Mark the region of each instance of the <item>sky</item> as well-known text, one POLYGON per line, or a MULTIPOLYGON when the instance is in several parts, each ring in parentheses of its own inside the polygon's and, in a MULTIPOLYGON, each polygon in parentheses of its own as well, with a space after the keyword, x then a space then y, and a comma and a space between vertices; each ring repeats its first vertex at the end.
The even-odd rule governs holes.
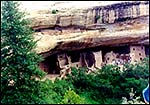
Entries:
MULTIPOLYGON (((21 4, 22 8, 21 6, 22 9, 25 8, 30 11, 31 10, 38 10, 49 9, 53 8, 51 9, 59 9, 57 10, 62 9, 68 9, 68 8, 72 9, 76 8, 80 9, 81 8, 85 8, 93 6, 101 6, 99 5, 103 6, 112 4, 116 3, 125 2, 127 1, 20 1, 22 5, 21 4)), ((133 1, 128 1, 131 2, 133 1)))

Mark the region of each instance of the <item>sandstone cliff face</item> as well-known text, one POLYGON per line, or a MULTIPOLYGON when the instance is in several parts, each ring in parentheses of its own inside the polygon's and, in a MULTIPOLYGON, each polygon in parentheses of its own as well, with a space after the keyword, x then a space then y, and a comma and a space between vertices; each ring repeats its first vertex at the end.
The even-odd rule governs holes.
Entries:
POLYGON ((51 13, 54 9, 50 9, 34 11, 34 13, 29 15, 27 18, 29 18, 32 22, 31 27, 36 31, 34 37, 35 35, 35 40, 39 39, 39 42, 37 43, 37 47, 36 49, 37 53, 43 54, 46 56, 61 51, 77 50, 101 46, 111 46, 127 44, 145 44, 149 45, 149 2, 147 1, 136 1, 132 2, 123 2, 115 4, 104 5, 100 5, 83 8, 75 8, 68 9, 55 8, 55 12, 56 13, 51 13), (58 10, 57 12, 56 9, 58 10))
POLYGON ((29 16, 32 21, 32 27, 35 28, 41 28, 52 27, 56 25, 62 26, 62 27, 74 25, 87 27, 97 23, 98 24, 113 23, 119 21, 117 20, 125 19, 129 19, 138 17, 143 16, 149 15, 149 2, 125 2, 121 3, 104 6, 100 6, 78 9, 69 10, 67 9, 62 12, 58 7, 58 11, 56 14, 52 14, 52 10, 48 10, 38 11, 33 15, 32 14, 29 16), (98 18, 99 16, 99 20, 98 18))

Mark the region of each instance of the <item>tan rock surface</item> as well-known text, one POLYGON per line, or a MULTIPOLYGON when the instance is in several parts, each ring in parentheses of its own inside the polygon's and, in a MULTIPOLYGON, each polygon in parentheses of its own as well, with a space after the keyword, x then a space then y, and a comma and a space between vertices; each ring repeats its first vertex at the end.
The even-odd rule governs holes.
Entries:
POLYGON ((37 53, 44 54, 44 56, 48 56, 51 54, 61 51, 77 50, 82 49, 103 46, 119 45, 126 44, 149 44, 149 1, 141 1, 122 2, 115 4, 112 2, 108 3, 103 1, 91 2, 91 5, 84 5, 83 6, 84 2, 80 3, 81 5, 75 3, 73 4, 69 2, 63 3, 65 2, 53 3, 47 1, 44 5, 40 4, 38 9, 37 5, 34 1, 36 8, 27 9, 30 13, 30 15, 26 17, 32 21, 31 27, 36 31, 34 35, 36 40, 40 39, 37 44, 37 48, 36 49, 37 53), (55 14, 52 14, 52 10, 57 10, 59 11, 55 14))
POLYGON ((149 15, 149 5, 146 1, 144 2, 122 2, 118 4, 109 3, 102 1, 101 2, 97 2, 97 5, 93 3, 93 5, 89 5, 87 2, 86 4, 88 4, 87 6, 83 5, 79 5, 84 3, 82 2, 78 4, 73 4, 70 7, 71 3, 64 2, 60 3, 56 3, 54 7, 52 3, 53 2, 45 2, 48 4, 46 4, 43 2, 41 2, 41 5, 35 2, 33 2, 34 7, 36 7, 36 8, 33 8, 33 6, 30 10, 29 7, 26 7, 26 8, 30 14, 28 17, 29 18, 32 20, 32 27, 45 26, 45 27, 49 26, 51 27, 55 25, 66 26, 74 25, 85 26, 95 24, 95 18, 100 15, 100 19, 97 20, 97 23, 114 23, 115 20, 123 18, 133 18, 141 16, 149 15), (54 10, 58 10, 59 11, 55 14, 52 14, 53 9, 54 10), (38 7, 37 9, 36 4, 38 6, 40 5, 39 9, 38 7), (56 22, 59 21, 59 23, 56 22))

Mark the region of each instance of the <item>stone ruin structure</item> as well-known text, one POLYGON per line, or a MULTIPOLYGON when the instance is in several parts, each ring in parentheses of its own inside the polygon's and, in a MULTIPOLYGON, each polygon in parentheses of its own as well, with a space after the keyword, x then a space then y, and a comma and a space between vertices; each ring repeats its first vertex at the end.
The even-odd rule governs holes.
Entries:
MULTIPOLYGON (((73 6, 69 8, 69 3, 67 8, 67 3, 63 2, 59 4, 55 3, 55 5, 50 5, 46 4, 45 8, 40 9, 32 9, 32 12, 29 9, 30 15, 26 17, 32 21, 31 27, 35 32, 34 34, 35 40, 39 40, 35 49, 37 53, 43 56, 45 60, 39 64, 40 68, 49 74, 61 74, 61 78, 71 71, 70 67, 77 67, 75 68, 83 67, 87 67, 89 71, 93 71, 100 68, 104 65, 111 64, 119 65, 120 67, 125 63, 133 63, 138 62, 142 60, 146 57, 149 57, 149 1, 127 1, 115 3, 105 3, 105 1, 96 1, 97 3, 96 5, 92 5, 87 7, 78 6, 78 7, 73 6), (52 13, 53 9, 58 11, 56 13, 52 13)), ((42 8, 42 2, 41 5, 42 8)))
MULTIPOLYGON (((126 63, 130 63, 134 64, 135 62, 139 62, 143 60, 145 57, 149 57, 149 53, 148 51, 146 55, 146 50, 144 49, 149 49, 148 46, 140 45, 134 45, 130 46, 111 47, 107 47, 108 49, 117 48, 113 50, 107 50, 107 53, 104 48, 99 48, 99 50, 97 51, 92 51, 92 49, 91 49, 87 51, 74 51, 70 53, 71 52, 66 52, 58 53, 53 56, 55 56, 54 58, 50 58, 50 60, 45 60, 45 61, 40 63, 41 66, 40 67, 45 71, 49 73, 55 74, 59 74, 60 72, 58 71, 68 70, 66 69, 70 70, 70 67, 75 67, 77 68, 82 67, 86 67, 89 69, 87 70, 93 71, 97 69, 100 69, 102 66, 110 64, 115 65, 117 65, 121 67, 126 63), (122 51, 118 51, 123 49, 120 48, 122 48, 126 49, 122 51), (50 69, 51 71, 54 66, 53 71, 50 72, 50 69), (56 63, 52 65, 51 63, 55 63, 54 62, 56 63), (117 49, 119 50, 116 50, 117 49)), ((94 48, 93 50, 95 50, 94 48)))

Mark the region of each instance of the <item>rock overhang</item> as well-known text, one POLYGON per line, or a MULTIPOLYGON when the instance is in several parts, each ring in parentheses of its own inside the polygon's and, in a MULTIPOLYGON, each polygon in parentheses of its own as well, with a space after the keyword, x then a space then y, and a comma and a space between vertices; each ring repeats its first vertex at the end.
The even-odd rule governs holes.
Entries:
MULTIPOLYGON (((37 53, 42 54, 46 53, 48 54, 52 54, 61 51, 77 50, 95 47, 102 46, 109 46, 125 44, 140 44, 149 45, 149 2, 147 1, 133 1, 131 2, 118 2, 114 4, 112 3, 105 3, 102 5, 99 4, 90 6, 85 8, 76 8, 68 9, 66 8, 61 14, 61 10, 58 9, 58 13, 54 14, 51 13, 52 7, 51 8, 48 12, 42 12, 36 11, 34 15, 30 14, 29 19, 33 21, 32 22, 31 24, 32 28, 36 30, 39 29, 43 30, 44 28, 47 32, 47 34, 41 31, 39 32, 35 32, 34 37, 35 35, 35 39, 39 39, 41 40, 37 43, 37 47, 36 49, 37 53), (63 27, 70 27, 75 25, 84 27, 81 29, 80 27, 78 32, 73 32, 69 29, 65 31, 69 33, 62 33, 55 34, 56 32, 52 33, 51 35, 52 31, 51 30, 55 30, 55 28, 52 29, 49 28, 54 27, 59 26, 64 32, 65 28, 63 27), (100 16, 100 20, 95 20, 96 16, 100 16), (95 27, 99 25, 99 29, 95 27), (48 29, 50 29, 50 31, 48 34, 48 29)), ((57 7, 59 6, 54 6, 57 7)))

